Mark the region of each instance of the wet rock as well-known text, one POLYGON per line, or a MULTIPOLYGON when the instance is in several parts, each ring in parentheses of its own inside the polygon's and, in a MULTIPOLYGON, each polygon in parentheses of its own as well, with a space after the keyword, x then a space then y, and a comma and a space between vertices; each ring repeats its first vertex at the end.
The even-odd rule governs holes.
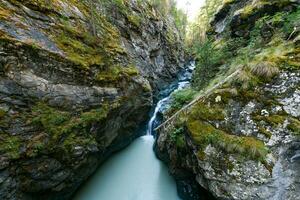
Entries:
POLYGON ((171 18, 163 19, 156 9, 146 2, 126 1, 126 11, 116 5, 114 1, 105 3, 101 1, 46 1, 15 1, 1 0, 0 5, 1 12, 0 33, 0 139, 0 199, 69 199, 76 190, 96 169, 106 159, 114 152, 124 148, 138 136, 136 130, 146 119, 153 102, 153 93, 157 93, 174 78, 184 63, 184 54, 180 36, 171 18))

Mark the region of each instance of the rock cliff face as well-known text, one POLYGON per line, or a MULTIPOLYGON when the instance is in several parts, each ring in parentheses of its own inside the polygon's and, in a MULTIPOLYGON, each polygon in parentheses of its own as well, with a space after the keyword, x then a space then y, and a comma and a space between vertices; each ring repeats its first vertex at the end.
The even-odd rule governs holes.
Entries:
POLYGON ((163 18, 150 4, 139 1, 133 1, 49 0, 0 0, 0 7, 0 199, 68 199, 83 181, 89 177, 106 157, 130 143, 137 135, 136 128, 147 118, 147 114, 152 104, 153 93, 157 91, 172 79, 183 65, 183 53, 179 35, 171 19, 163 18))
POLYGON ((158 133, 156 148, 157 155, 169 165, 171 173, 176 177, 180 194, 185 199, 202 199, 201 195, 209 193, 213 195, 207 199, 252 199, 289 200, 300 199, 300 151, 300 109, 299 32, 299 1, 282 1, 246 0, 244 1, 227 1, 219 10, 211 24, 210 35, 214 37, 216 42, 223 44, 230 43, 233 54, 229 62, 220 67, 219 73, 214 81, 227 76, 236 70, 240 70, 239 75, 222 86, 191 108, 188 114, 180 116, 173 127, 163 130, 158 133))

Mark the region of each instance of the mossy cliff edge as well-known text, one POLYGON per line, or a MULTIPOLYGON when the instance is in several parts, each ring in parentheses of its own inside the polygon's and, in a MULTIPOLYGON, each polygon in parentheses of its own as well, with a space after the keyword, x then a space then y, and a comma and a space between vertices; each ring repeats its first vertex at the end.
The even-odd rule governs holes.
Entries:
MULTIPOLYGON (((207 35, 214 48, 209 55, 212 59, 210 68, 198 64, 192 84, 192 88, 176 94, 173 99, 174 103, 170 110, 164 114, 166 118, 170 116, 193 98, 199 89, 204 91, 211 88, 235 71, 239 70, 238 75, 222 85, 189 109, 187 114, 183 113, 174 121, 173 125, 159 132, 156 147, 157 156, 169 164, 171 173, 176 177, 179 192, 183 199, 194 200, 203 198, 204 194, 209 194, 208 199, 236 200, 243 199, 279 200, 284 199, 290 200, 299 199, 300 195, 299 185, 300 169, 299 155, 300 143, 300 54, 299 30, 300 12, 299 1, 281 0, 250 0, 236 1, 225 1, 212 20, 207 35)), ((196 57, 196 61, 201 64, 204 50, 200 48, 196 57)))
POLYGON ((118 150, 130 143, 137 135, 136 128, 147 118, 147 114, 152 105, 153 94, 174 78, 183 64, 183 54, 180 36, 171 18, 163 18, 159 12, 146 2, 130 0, 101 1, 83 0, 0 0, 0 199, 69 199, 77 188, 91 175, 103 160, 113 152, 118 150))

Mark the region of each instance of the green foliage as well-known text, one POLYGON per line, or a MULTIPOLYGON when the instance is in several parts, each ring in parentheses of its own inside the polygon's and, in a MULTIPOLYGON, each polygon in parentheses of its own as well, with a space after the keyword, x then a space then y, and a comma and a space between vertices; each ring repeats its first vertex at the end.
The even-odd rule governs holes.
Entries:
MULTIPOLYGON (((294 30, 298 30, 294 33, 298 33, 299 35, 300 23, 300 8, 298 7, 296 11, 288 14, 282 14, 284 17, 284 24, 283 29, 284 33, 290 37, 294 30)), ((293 35, 296 36, 296 34, 293 35)))
POLYGON ((171 0, 152 0, 148 1, 150 2, 152 6, 158 10, 159 10, 159 12, 163 15, 168 15, 175 6, 176 8, 176 2, 173 0, 169 1, 171 0))
POLYGON ((193 77, 193 80, 192 85, 194 88, 201 89, 207 85, 211 79, 213 79, 219 71, 220 65, 224 64, 226 59, 227 56, 228 58, 228 52, 226 48, 219 48, 212 40, 208 40, 202 43, 199 43, 194 46, 197 64, 193 77))
MULTIPOLYGON (((189 45, 194 46, 192 45, 196 42, 203 41, 205 41, 206 37, 206 33, 210 28, 210 22, 213 18, 218 9, 222 4, 224 0, 206 0, 204 5, 199 11, 198 17, 197 17, 196 21, 191 24, 190 23, 189 30, 187 36, 187 41, 189 45)), ((227 4, 233 3, 229 1, 224 3, 227 4)))
MULTIPOLYGON (((256 21, 254 26, 250 31, 249 39, 241 38, 231 38, 230 33, 223 35, 223 39, 216 40, 196 38, 193 42, 194 52, 196 59, 197 65, 192 82, 192 86, 197 89, 203 89, 208 86, 212 86, 216 81, 216 83, 238 69, 242 69, 237 77, 232 80, 233 86, 245 89, 249 89, 263 83, 270 82, 282 69, 292 70, 300 68, 299 59, 299 50, 291 40, 287 41, 286 39, 295 38, 299 32, 299 23, 300 13, 299 8, 291 12, 278 12, 273 15, 267 15, 263 16, 256 21), (271 34, 264 35, 264 27, 270 30, 271 34)), ((243 9, 247 10, 257 9, 258 4, 268 4, 271 2, 263 1, 259 1, 254 5, 249 5, 243 9)), ((281 3, 276 1, 275 4, 281 6, 287 5, 288 2, 281 3)), ((215 12, 213 8, 211 13, 215 12)), ((202 9, 203 13, 205 8, 202 9)))
POLYGON ((256 86, 261 83, 260 79, 252 73, 249 69, 245 68, 246 69, 241 70, 237 76, 233 79, 232 84, 233 85, 238 88, 241 88, 243 90, 250 90, 254 88, 256 86))
POLYGON ((185 139, 184 132, 184 128, 180 127, 181 128, 176 128, 171 132, 170 137, 171 141, 175 143, 178 148, 183 148, 185 145, 186 144, 185 139))
POLYGON ((173 109, 177 110, 181 108, 186 104, 190 102, 195 97, 196 93, 197 92, 191 89, 184 89, 182 90, 178 90, 177 92, 173 93, 171 97, 172 101, 171 109, 173 109))
POLYGON ((283 33, 286 37, 287 38, 291 36, 296 36, 298 32, 299 34, 300 20, 300 8, 299 8, 292 12, 285 12, 287 11, 282 12, 278 12, 274 15, 270 16, 271 15, 267 15, 259 19, 256 23, 255 29, 257 30, 257 31, 261 29, 263 25, 267 25, 268 27, 272 29, 273 33, 278 32, 279 32, 283 33), (294 32, 294 35, 290 35, 293 33, 294 32), (295 31, 296 28, 296 32, 293 31, 295 31))
POLYGON ((20 156, 20 152, 19 152, 21 145, 21 141, 18 136, 2 135, 1 133, 0 144, 0 154, 5 154, 11 159, 18 159, 20 156))
POLYGON ((187 15, 183 10, 179 9, 175 8, 177 7, 173 7, 171 11, 171 15, 172 15, 175 22, 175 24, 179 31, 182 35, 184 38, 186 34, 186 30, 188 23, 187 19, 187 15))

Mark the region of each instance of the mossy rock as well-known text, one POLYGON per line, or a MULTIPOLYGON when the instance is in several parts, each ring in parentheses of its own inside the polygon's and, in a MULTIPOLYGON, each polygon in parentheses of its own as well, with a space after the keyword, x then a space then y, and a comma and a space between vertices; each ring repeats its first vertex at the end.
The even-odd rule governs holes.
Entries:
POLYGON ((101 83, 115 83, 119 81, 120 79, 134 77, 132 76, 137 76, 139 73, 136 67, 132 65, 127 66, 123 67, 123 66, 118 65, 116 66, 110 67, 109 69, 102 71, 97 74, 96 80, 101 83))
POLYGON ((132 14, 133 15, 128 15, 127 18, 130 23, 137 27, 141 27, 140 26, 142 22, 142 20, 140 16, 132 14))
POLYGON ((206 152, 205 154, 204 150, 200 149, 197 153, 197 158, 201 160, 202 161, 204 161, 206 158, 206 152))
POLYGON ((5 117, 6 113, 6 111, 2 109, 0 109, 0 120, 5 117))
POLYGON ((11 159, 16 159, 20 158, 20 153, 21 141, 19 137, 18 136, 2 135, 1 133, 0 140, 0 153, 5 155, 9 157, 11 159))
POLYGON ((283 123, 287 120, 287 116, 283 115, 275 115, 265 116, 257 115, 252 118, 256 121, 265 121, 269 124, 273 126, 276 126, 283 125, 283 123))
POLYGON ((171 141, 175 144, 177 148, 181 149, 185 147, 186 146, 186 142, 184 132, 184 128, 182 127, 178 127, 180 128, 175 128, 169 133, 168 134, 170 138, 171 141))
POLYGON ((198 120, 193 121, 187 121, 187 127, 192 137, 196 144, 198 144, 201 149, 203 149, 210 144, 215 147, 227 153, 231 154, 235 154, 242 155, 244 158, 249 159, 264 161, 268 151, 266 147, 263 142, 253 137, 242 137, 228 134, 221 130, 217 129, 209 123, 198 120))
POLYGON ((266 129, 262 127, 259 127, 259 132, 265 136, 266 138, 270 139, 272 137, 272 133, 266 129))
POLYGON ((298 119, 294 118, 290 118, 289 121, 289 123, 287 127, 289 130, 293 132, 293 134, 297 135, 295 136, 300 136, 300 121, 298 119))
POLYGON ((224 108, 223 108, 218 104, 213 104, 209 106, 208 105, 207 103, 199 103, 194 106, 193 107, 189 115, 189 118, 192 119, 199 119, 207 121, 220 121, 225 119, 225 113, 224 108))
POLYGON ((31 124, 37 127, 45 132, 49 135, 49 140, 46 145, 40 145, 41 148, 44 148, 50 151, 54 151, 60 147, 63 151, 69 152, 77 145, 85 146, 95 144, 95 138, 89 133, 92 123, 99 123, 104 120, 105 120, 110 109, 109 105, 105 105, 101 108, 92 110, 85 112, 72 114, 68 112, 59 110, 51 107, 44 103, 38 103, 32 110, 32 115, 31 124))

